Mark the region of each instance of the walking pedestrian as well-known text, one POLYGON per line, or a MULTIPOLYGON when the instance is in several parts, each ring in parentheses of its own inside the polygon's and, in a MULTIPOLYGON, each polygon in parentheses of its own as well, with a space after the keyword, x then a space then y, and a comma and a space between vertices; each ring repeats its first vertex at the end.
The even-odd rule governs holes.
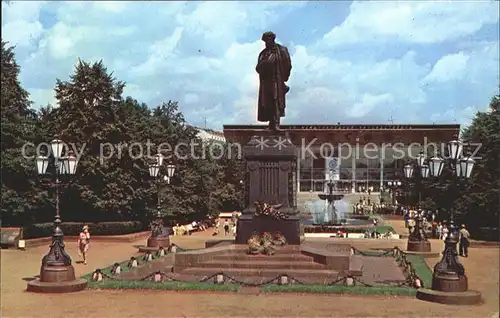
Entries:
POLYGON ((436 238, 441 239, 442 237, 442 233, 443 227, 441 223, 442 222, 438 222, 438 224, 436 230, 436 238))
POLYGON ((87 262, 87 254, 89 249, 90 237, 89 229, 88 225, 84 225, 82 229, 82 231, 79 235, 78 242, 78 247, 79 255, 83 258, 83 262, 86 266, 87 262))
POLYGON ((470 235, 470 234, 463 223, 461 227, 459 237, 459 252, 460 256, 467 257, 468 257, 468 249, 470 242, 469 243, 470 235))

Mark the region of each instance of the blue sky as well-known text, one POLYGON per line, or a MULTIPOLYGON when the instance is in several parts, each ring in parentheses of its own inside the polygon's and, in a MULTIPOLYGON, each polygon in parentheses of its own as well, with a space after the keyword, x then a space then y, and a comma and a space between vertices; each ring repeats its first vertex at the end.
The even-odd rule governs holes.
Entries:
POLYGON ((489 100, 499 89, 499 1, 432 1, 292 2, 229 1, 223 2, 106 2, 15 1, 2 6, 2 38, 16 46, 17 59, 22 68, 21 83, 30 93, 36 107, 50 103, 57 106, 53 90, 56 79, 67 80, 78 58, 90 61, 102 60, 117 78, 127 83, 124 93, 153 106, 170 99, 179 101, 182 110, 190 123, 221 129, 223 124, 255 124, 258 78, 254 69, 258 53, 263 47, 260 37, 264 31, 273 30, 277 35, 277 41, 289 47, 293 66, 287 103, 287 116, 283 122, 288 124, 343 123, 387 123, 392 116, 395 123, 469 123, 475 111, 487 109, 489 100))

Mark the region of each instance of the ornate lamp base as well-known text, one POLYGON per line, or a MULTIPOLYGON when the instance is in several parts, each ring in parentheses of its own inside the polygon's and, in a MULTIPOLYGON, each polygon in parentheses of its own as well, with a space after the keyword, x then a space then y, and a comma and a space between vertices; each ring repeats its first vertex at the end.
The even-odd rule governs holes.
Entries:
POLYGON ((460 276, 454 275, 451 272, 449 276, 444 273, 436 274, 436 272, 433 276, 432 285, 432 289, 434 290, 446 292, 464 292, 468 290, 468 280, 466 275, 460 276))
POLYGON ((468 280, 463 266, 458 260, 456 245, 458 241, 459 234, 454 231, 454 225, 452 220, 450 223, 450 232, 445 241, 445 248, 441 261, 435 265, 432 283, 432 289, 419 289, 417 292, 417 298, 422 300, 446 304, 465 305, 477 304, 482 302, 481 292, 468 290, 468 280))
POLYGON ((76 279, 73 265, 65 266, 42 266, 40 272, 40 277, 34 280, 28 282, 27 291, 43 293, 64 293, 81 291, 87 287, 87 280, 83 279, 76 279))
POLYGON ((161 246, 162 247, 167 251, 170 246, 170 241, 169 236, 165 236, 160 237, 149 237, 147 241, 147 245, 145 246, 139 246, 138 248, 140 253, 151 252, 155 252, 159 250, 161 246))
POLYGON ((407 245, 407 250, 410 252, 420 252, 418 253, 427 252, 431 252, 431 243, 427 240, 417 240, 419 241, 408 240, 407 245))
POLYGON ((71 264, 71 259, 64 249, 65 245, 64 244, 63 233, 60 227, 62 222, 57 214, 54 221, 54 230, 52 238, 52 242, 48 254, 43 257, 40 272, 40 277, 28 282, 27 291, 45 293, 63 293, 81 291, 87 286, 87 280, 83 279, 76 279, 74 267, 71 264))
POLYGON ((170 241, 169 236, 164 236, 166 237, 149 237, 147 241, 147 247, 152 247, 157 248, 161 247, 168 248, 170 244, 170 241))
POLYGON ((418 290, 416 295, 417 299, 432 302, 444 304, 455 305, 474 305, 482 303, 481 293, 477 291, 470 290, 463 292, 446 292, 435 290, 422 288, 418 290))

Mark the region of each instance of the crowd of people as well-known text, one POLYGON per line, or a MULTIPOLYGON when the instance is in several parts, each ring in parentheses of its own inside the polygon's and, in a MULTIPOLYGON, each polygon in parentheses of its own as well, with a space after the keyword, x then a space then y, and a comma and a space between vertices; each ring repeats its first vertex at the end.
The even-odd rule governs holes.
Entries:
MULTIPOLYGON (((450 232, 447 220, 439 221, 436 220, 437 212, 429 211, 417 210, 413 208, 405 209, 403 207, 403 213, 405 221, 405 227, 409 229, 409 233, 412 233, 416 225, 416 218, 422 215, 423 229, 430 238, 439 239, 445 242, 450 232)), ((459 254, 464 257, 468 257, 468 248, 470 244, 470 233, 466 228, 465 224, 461 224, 459 232, 459 254)))
POLYGON ((362 197, 353 207, 353 212, 356 214, 396 214, 398 211, 398 206, 393 204, 387 204, 383 202, 377 203, 371 201, 370 197, 366 198, 362 197))
POLYGON ((239 216, 237 212, 233 212, 230 218, 220 217, 215 219, 211 219, 203 221, 194 221, 190 224, 184 225, 177 224, 172 228, 174 237, 175 236, 190 235, 194 232, 203 231, 213 228, 212 236, 216 236, 223 232, 225 237, 231 235, 236 236, 236 231, 237 221, 239 216))

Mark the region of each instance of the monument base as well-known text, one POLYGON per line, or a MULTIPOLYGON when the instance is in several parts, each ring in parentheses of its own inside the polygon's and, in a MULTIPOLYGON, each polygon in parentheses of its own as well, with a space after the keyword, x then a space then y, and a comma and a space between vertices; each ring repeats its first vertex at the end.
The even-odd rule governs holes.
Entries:
POLYGON ((29 281, 27 285, 27 291, 43 293, 64 293, 80 291, 84 289, 87 285, 87 280, 83 279, 76 279, 75 274, 74 267, 70 265, 68 266, 42 266, 40 273, 40 278, 29 281))
POLYGON ((235 243, 238 244, 247 244, 248 239, 255 233, 261 235, 266 232, 272 233, 280 232, 286 239, 288 245, 300 245, 301 241, 300 236, 300 219, 294 216, 283 220, 279 220, 264 216, 242 215, 238 221, 236 238, 235 243))

